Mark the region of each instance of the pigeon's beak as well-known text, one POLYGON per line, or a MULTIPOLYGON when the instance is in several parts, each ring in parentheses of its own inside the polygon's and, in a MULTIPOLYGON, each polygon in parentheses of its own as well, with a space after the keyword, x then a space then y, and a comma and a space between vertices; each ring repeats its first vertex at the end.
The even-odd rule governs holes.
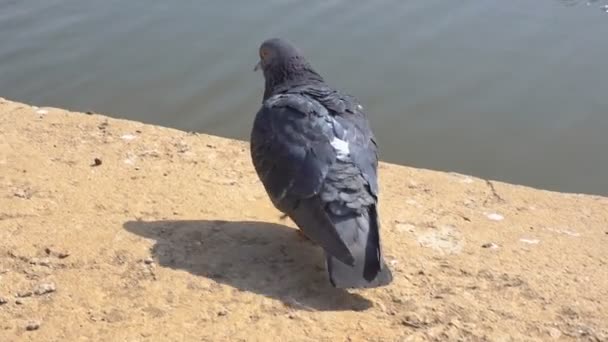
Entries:
POLYGON ((257 72, 260 68, 261 70, 262 65, 260 64, 262 64, 261 59, 255 66, 253 70, 255 72, 257 72))

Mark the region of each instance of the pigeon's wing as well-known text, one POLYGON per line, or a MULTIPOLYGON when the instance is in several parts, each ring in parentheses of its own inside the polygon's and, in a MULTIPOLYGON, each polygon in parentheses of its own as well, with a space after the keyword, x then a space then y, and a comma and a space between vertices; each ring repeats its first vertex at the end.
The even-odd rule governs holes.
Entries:
POLYGON ((340 92, 328 87, 318 87, 314 88, 308 87, 304 91, 319 101, 330 113, 333 121, 332 125, 335 137, 347 143, 344 146, 349 148, 348 162, 354 167, 358 169, 367 182, 372 194, 376 197, 378 191, 377 174, 378 158, 376 142, 364 109, 355 97, 340 92))
POLYGON ((375 197, 378 195, 378 182, 377 175, 378 159, 377 144, 370 126, 362 107, 355 102, 352 111, 347 114, 335 116, 335 126, 340 128, 335 130, 338 137, 348 142, 350 154, 348 160, 352 165, 358 169, 362 177, 366 180, 369 193, 375 197))
POLYGON ((359 123, 360 120, 354 117, 346 118, 339 116, 333 116, 333 124, 335 136, 332 144, 337 152, 336 162, 331 166, 320 194, 331 210, 332 205, 338 205, 360 214, 370 206, 376 203, 378 194, 377 167, 378 161, 376 144, 370 131, 360 127, 366 123, 359 123))
POLYGON ((265 101, 255 119, 251 136, 251 151, 254 167, 273 203, 278 209, 293 217, 299 217, 294 220, 307 236, 320 245, 330 254, 348 264, 352 264, 354 259, 348 248, 340 236, 330 218, 325 211, 322 202, 318 197, 331 165, 335 163, 337 156, 336 150, 332 144, 334 140, 333 121, 326 109, 320 103, 298 94, 282 94, 271 97, 265 101))
POLYGON ((251 136, 251 148, 253 163, 273 202, 280 202, 288 195, 300 198, 308 198, 318 193, 330 167, 336 158, 336 153, 330 143, 332 136, 332 131, 327 112, 321 105, 310 100, 303 96, 291 94, 273 96, 265 101, 255 119, 251 136))
POLYGON ((341 238, 348 247, 355 259, 354 265, 346 265, 329 256, 327 260, 331 283, 338 287, 373 287, 388 284, 393 279, 390 270, 384 265, 380 241, 379 222, 377 214, 377 197, 378 193, 377 170, 378 160, 376 143, 362 107, 357 104, 356 100, 340 97, 339 93, 324 99, 323 103, 327 108, 326 102, 342 103, 332 105, 333 108, 346 108, 340 112, 332 112, 332 125, 334 133, 334 146, 337 152, 336 162, 331 165, 320 193, 325 208, 341 238))

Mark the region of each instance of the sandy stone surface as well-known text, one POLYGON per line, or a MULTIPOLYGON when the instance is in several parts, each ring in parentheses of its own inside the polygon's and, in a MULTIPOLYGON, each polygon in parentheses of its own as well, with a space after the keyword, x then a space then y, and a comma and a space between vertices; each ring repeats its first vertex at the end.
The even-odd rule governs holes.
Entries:
POLYGON ((290 220, 283 220, 271 205, 253 171, 246 143, 121 120, 52 108, 39 108, 0 99, 0 341, 478 341, 608 341, 608 198, 557 193, 459 175, 381 163, 381 214, 384 249, 395 276, 395 282, 386 288, 358 291, 332 289, 327 281, 321 249, 298 237, 290 220))

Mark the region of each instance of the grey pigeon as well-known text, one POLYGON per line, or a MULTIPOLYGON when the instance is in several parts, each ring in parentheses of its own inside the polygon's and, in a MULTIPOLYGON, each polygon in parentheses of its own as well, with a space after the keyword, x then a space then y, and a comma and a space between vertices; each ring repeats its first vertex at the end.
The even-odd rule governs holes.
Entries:
POLYGON ((377 170, 378 160, 376 143, 364 110, 355 98, 330 87, 306 60, 298 49, 286 40, 275 38, 263 41, 259 49, 260 61, 254 70, 262 69, 266 81, 262 105, 255 118, 250 138, 251 156, 256 171, 267 193, 275 207, 293 220, 305 236, 324 249, 330 281, 335 288, 367 288, 388 285, 392 280, 392 274, 383 259, 380 241, 380 229, 377 206, 378 191, 377 170))

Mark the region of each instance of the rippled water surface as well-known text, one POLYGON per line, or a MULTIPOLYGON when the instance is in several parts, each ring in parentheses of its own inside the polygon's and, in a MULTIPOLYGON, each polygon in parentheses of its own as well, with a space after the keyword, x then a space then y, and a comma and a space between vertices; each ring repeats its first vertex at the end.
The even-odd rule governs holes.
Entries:
POLYGON ((562 191, 608 194, 608 12, 608 1, 519 0, 499 1, 469 0, 287 1, 160 1, 0 0, 0 96, 33 104, 101 112, 125 118, 247 140, 252 118, 259 106, 262 89, 262 74, 253 72, 259 43, 270 36, 283 36, 297 43, 320 73, 332 84, 358 97, 367 108, 381 146, 381 159, 412 166, 452 171, 562 191))

